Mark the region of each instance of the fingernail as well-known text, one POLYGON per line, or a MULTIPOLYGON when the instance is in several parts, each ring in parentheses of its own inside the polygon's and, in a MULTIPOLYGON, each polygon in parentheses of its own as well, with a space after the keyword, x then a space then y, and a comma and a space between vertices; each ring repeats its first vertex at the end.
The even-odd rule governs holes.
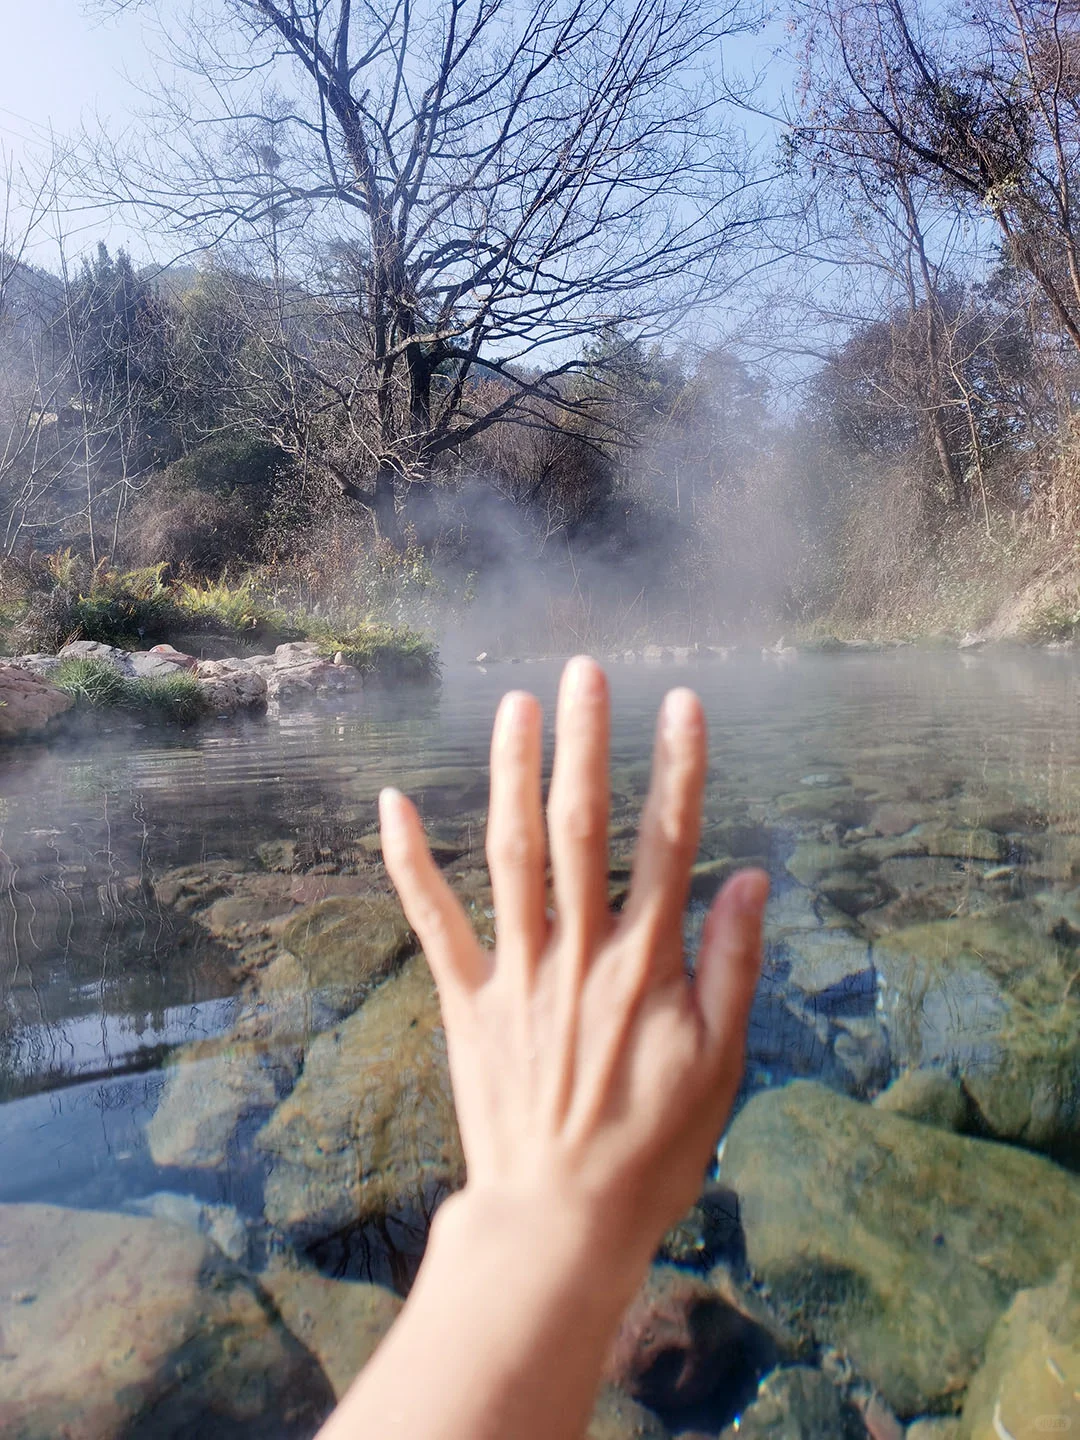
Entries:
POLYGON ((596 682, 598 667, 597 662, 587 655, 580 655, 574 657, 567 662, 564 672, 564 682, 568 695, 576 697, 583 689, 593 686, 596 682))
POLYGON ((745 915, 759 915, 763 910, 767 902, 770 885, 769 877, 765 872, 758 870, 750 870, 739 873, 733 878, 731 886, 731 899, 737 911, 745 915))
POLYGON ((394 787, 385 787, 379 792, 378 803, 380 825, 386 825, 392 821, 394 803, 401 798, 401 792, 394 787))
POLYGON ((662 725, 666 733, 685 733, 701 723, 701 709, 700 702, 696 694, 687 688, 681 687, 671 691, 665 696, 662 707, 662 725))

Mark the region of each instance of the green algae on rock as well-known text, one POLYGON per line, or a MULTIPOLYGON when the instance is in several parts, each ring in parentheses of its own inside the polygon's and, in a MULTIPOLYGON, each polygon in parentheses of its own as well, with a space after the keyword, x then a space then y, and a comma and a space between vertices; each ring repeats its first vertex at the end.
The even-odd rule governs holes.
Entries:
POLYGON ((139 1217, 30 1204, 0 1206, 0 1335, 0 1432, 9 1440, 116 1440, 185 1440, 189 1437, 258 1436, 273 1440, 307 1440, 332 1406, 335 1394, 317 1361, 283 1324, 256 1280, 228 1263, 214 1246, 191 1230, 139 1217))
POLYGON ((267 1220, 300 1243, 314 1241, 368 1221, 429 1210, 430 1193, 458 1187, 463 1179, 464 1168, 453 1105, 438 1001, 425 958, 418 954, 374 992, 355 1014, 311 1042, 300 1081, 255 1138, 257 1146, 273 1161, 266 1185, 267 1220))
POLYGON ((722 1178, 739 1193, 749 1264, 795 1324, 844 1352, 898 1414, 913 1416, 954 1406, 977 1366, 991 1328, 1017 1290, 1052 1278, 1062 1258, 1080 1249, 1080 1181, 1047 1160, 1019 1149, 956 1135, 841 1097, 817 1083, 799 1081, 754 1097, 736 1118, 723 1151, 722 1178))
POLYGON ((281 938, 282 946, 300 961, 306 990, 323 992, 343 1015, 356 1008, 371 989, 391 973, 412 943, 412 932, 395 897, 376 894, 356 897, 338 896, 318 901, 295 914, 285 927, 281 938))

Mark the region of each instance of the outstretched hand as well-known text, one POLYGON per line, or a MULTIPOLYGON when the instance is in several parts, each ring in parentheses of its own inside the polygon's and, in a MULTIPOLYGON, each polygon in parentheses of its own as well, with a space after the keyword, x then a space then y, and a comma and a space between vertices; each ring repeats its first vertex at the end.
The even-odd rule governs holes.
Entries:
POLYGON ((742 1074, 747 1019, 758 975, 767 875, 746 870, 729 879, 709 912, 692 980, 683 965, 682 917, 698 842, 706 759, 706 725, 699 698, 684 688, 667 694, 657 727, 651 784, 640 827, 628 900, 618 915, 608 907, 609 699, 605 676, 596 663, 581 657, 567 664, 558 695, 555 758, 545 825, 541 794, 542 716, 535 698, 519 691, 504 697, 493 728, 487 849, 497 924, 495 952, 480 947, 463 909, 431 857, 417 811, 393 789, 380 797, 384 860, 438 983, 468 1178, 464 1196, 494 1215, 546 1216, 624 1256, 627 1275, 637 1276, 665 1230, 695 1199, 713 1146, 725 1123, 742 1074), (554 909, 549 909, 545 874, 550 853, 554 909))

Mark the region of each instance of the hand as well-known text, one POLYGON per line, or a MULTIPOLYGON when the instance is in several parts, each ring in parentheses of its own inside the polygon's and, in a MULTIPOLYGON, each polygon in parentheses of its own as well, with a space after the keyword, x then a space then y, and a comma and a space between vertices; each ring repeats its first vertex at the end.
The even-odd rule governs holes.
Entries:
POLYGON ((461 906, 430 855, 418 814, 398 791, 384 791, 380 804, 384 858, 407 915, 424 948, 439 990, 468 1177, 464 1197, 492 1213, 560 1217, 575 1231, 624 1258, 627 1276, 638 1276, 665 1230, 696 1198, 713 1146, 727 1119, 742 1072, 748 1015, 758 975, 767 875, 744 870, 727 881, 708 916, 692 981, 683 966, 682 918, 698 842, 707 735, 701 703, 689 689, 675 689, 665 698, 657 731, 651 784, 640 827, 629 896, 618 916, 608 908, 609 698, 605 677, 595 662, 578 657, 565 667, 557 704, 556 751, 547 812, 555 914, 547 911, 545 830, 541 800, 542 712, 533 696, 511 692, 500 705, 493 732, 487 849, 498 929, 494 954, 480 947, 461 906))

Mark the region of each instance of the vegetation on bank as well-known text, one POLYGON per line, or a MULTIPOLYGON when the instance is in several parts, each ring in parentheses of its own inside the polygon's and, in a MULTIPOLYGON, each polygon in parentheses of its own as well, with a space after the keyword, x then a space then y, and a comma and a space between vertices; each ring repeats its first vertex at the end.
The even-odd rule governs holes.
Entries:
POLYGON ((207 699, 193 675, 181 673, 172 676, 139 678, 124 676, 106 661, 90 658, 72 657, 64 659, 48 677, 50 682, 73 697, 76 709, 109 709, 152 720, 187 724, 199 719, 208 711, 207 699))
MULTIPOLYGON (((3 602, 0 612, 0 639, 8 653, 55 653, 72 640, 90 640, 132 650, 167 643, 194 648, 210 639, 239 653, 255 653, 287 642, 312 641, 330 658, 339 652, 363 674, 388 679, 425 679, 437 673, 437 653, 433 641, 418 629, 347 613, 328 616, 281 605, 251 574, 235 581, 171 578, 164 563, 125 571, 102 562, 92 568, 67 549, 20 566, 9 563, 1 568, 3 602)), ((182 691, 155 690, 156 681, 125 681, 143 690, 108 689, 111 682, 98 672, 65 661, 66 688, 96 703, 124 705, 150 704, 159 694, 165 707, 180 702, 182 691)))

